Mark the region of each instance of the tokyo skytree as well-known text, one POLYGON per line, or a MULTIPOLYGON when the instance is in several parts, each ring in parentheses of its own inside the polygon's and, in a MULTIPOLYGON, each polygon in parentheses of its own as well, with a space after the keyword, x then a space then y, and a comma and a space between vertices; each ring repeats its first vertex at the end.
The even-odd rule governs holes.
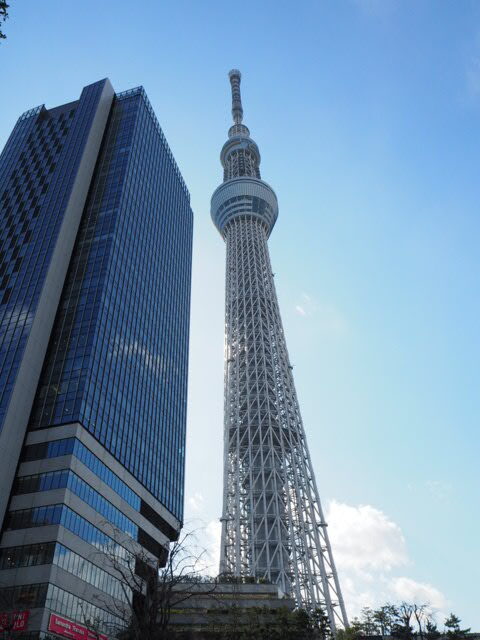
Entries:
POLYGON ((320 606, 328 616, 331 630, 349 626, 302 422, 276 294, 267 241, 277 219, 278 205, 274 191, 260 176, 260 152, 244 123, 240 89, 241 74, 237 69, 229 72, 232 94, 233 123, 220 155, 225 179, 212 195, 211 210, 213 221, 226 243, 225 373, 224 400, 224 483, 221 543, 220 572, 237 576, 254 576, 278 585, 282 591, 295 599, 297 605, 312 610, 320 606))

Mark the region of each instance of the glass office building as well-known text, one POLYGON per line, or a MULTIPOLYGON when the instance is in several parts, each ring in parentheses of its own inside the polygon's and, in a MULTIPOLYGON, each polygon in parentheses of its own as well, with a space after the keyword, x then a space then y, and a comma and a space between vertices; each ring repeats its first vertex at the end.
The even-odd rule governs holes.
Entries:
POLYGON ((109 559, 100 553, 113 547, 126 557, 137 551, 164 563, 169 542, 176 539, 182 523, 192 235, 193 217, 185 184, 142 87, 116 95, 107 79, 85 87, 78 100, 49 110, 42 106, 26 112, 19 119, 0 158, 0 518, 3 522, 0 543, 0 611, 16 628, 34 636, 44 632, 70 636, 61 630, 75 622, 80 630, 87 620, 95 619, 107 635, 116 624, 115 605, 128 598, 109 559))

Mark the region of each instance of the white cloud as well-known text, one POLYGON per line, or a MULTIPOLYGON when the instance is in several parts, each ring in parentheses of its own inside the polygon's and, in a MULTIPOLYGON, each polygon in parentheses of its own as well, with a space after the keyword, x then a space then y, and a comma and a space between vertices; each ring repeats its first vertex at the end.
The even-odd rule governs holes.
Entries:
POLYGON ((193 496, 189 496, 186 501, 187 503, 187 507, 193 512, 197 513, 203 510, 204 504, 204 498, 202 494, 198 492, 194 492, 193 496))
MULTIPOLYGON (((371 505, 352 506, 333 500, 327 505, 326 517, 335 560, 349 617, 352 618, 360 614, 363 606, 376 607, 389 602, 407 601, 430 605, 438 613, 438 620, 443 618, 449 607, 448 600, 442 592, 431 584, 418 581, 406 575, 401 575, 408 569, 413 570, 414 566, 409 557, 405 538, 399 525, 379 509, 371 505)), ((203 573, 217 576, 219 568, 221 529, 221 522, 215 519, 196 527, 194 521, 190 521, 186 528, 195 531, 197 554, 200 558, 197 568, 203 573)), ((198 515, 204 508, 204 497, 199 491, 187 498, 187 510, 198 515)))
POLYGON ((200 559, 197 566, 197 570, 201 573, 214 576, 218 575, 219 569, 220 548, 221 534, 221 524, 219 520, 212 520, 204 527, 195 530, 195 537, 197 541, 197 550, 196 554, 200 559))
POLYGON ((399 526, 380 510, 370 505, 353 506, 333 501, 328 504, 326 515, 335 559, 349 616, 358 616, 364 606, 375 607, 390 602, 405 601, 430 604, 432 608, 445 612, 449 601, 436 587, 426 583, 419 582, 409 577, 394 575, 400 568, 413 567, 408 555, 405 538, 399 526))
POLYGON ((396 600, 403 600, 420 604, 428 603, 434 609, 446 610, 448 606, 448 602, 444 595, 437 589, 430 584, 418 582, 412 579, 405 577, 399 577, 391 579, 391 587, 396 596, 396 600))
POLYGON ((384 513, 370 505, 361 505, 356 507, 333 501, 329 504, 328 513, 329 530, 335 541, 335 559, 338 566, 357 571, 372 569, 381 569, 388 571, 395 567, 405 565, 408 561, 405 540, 399 526, 389 519, 384 513))
POLYGON ((219 566, 220 554, 221 532, 221 524, 219 520, 211 520, 206 527, 206 536, 208 544, 208 551, 210 555, 212 565, 214 569, 213 574, 217 575, 219 566))
POLYGON ((295 309, 298 314, 302 316, 306 316, 307 314, 305 310, 302 306, 298 305, 296 305, 295 309))

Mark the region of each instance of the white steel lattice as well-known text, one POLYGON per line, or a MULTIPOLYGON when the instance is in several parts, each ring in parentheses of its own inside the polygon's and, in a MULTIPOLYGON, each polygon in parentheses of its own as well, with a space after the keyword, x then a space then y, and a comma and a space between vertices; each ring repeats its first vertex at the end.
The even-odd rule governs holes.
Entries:
POLYGON ((212 216, 226 242, 227 262, 226 267, 224 485, 220 572, 241 576, 255 576, 279 585, 283 592, 293 595, 298 605, 311 609, 321 606, 328 615, 332 632, 339 625, 344 628, 348 623, 302 423, 276 295, 267 242, 277 214, 276 198, 272 190, 260 179, 258 150, 241 121, 240 74, 234 70, 229 74, 232 82, 234 126, 222 153, 226 179, 212 197, 212 216), (238 171, 239 157, 247 147, 249 151, 249 163, 242 163, 243 172, 238 171), (252 191, 252 177, 258 185, 258 191, 252 191), (249 193, 265 194, 257 197, 249 193))

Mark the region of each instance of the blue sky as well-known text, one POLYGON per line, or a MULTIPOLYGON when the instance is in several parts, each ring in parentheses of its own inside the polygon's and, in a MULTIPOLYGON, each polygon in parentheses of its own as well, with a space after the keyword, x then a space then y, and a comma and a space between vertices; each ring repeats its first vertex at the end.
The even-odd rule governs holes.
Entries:
POLYGON ((480 630, 478 601, 479 539, 479 294, 480 182, 478 175, 480 140, 480 4, 474 1, 375 0, 224 2, 91 1, 12 2, 6 40, 1 44, 2 78, 0 141, 2 147, 20 112, 44 102, 49 107, 76 99, 83 86, 108 75, 117 91, 144 85, 191 192, 195 219, 186 517, 204 520, 213 547, 221 508, 224 246, 209 218, 209 197, 222 178, 219 155, 230 121, 228 69, 241 68, 245 120, 262 153, 262 175, 277 191, 281 211, 270 244, 278 292, 306 430, 321 496, 329 516, 331 536, 349 611, 354 614, 360 605, 399 599, 429 600, 442 612, 455 611, 467 625, 480 630))

